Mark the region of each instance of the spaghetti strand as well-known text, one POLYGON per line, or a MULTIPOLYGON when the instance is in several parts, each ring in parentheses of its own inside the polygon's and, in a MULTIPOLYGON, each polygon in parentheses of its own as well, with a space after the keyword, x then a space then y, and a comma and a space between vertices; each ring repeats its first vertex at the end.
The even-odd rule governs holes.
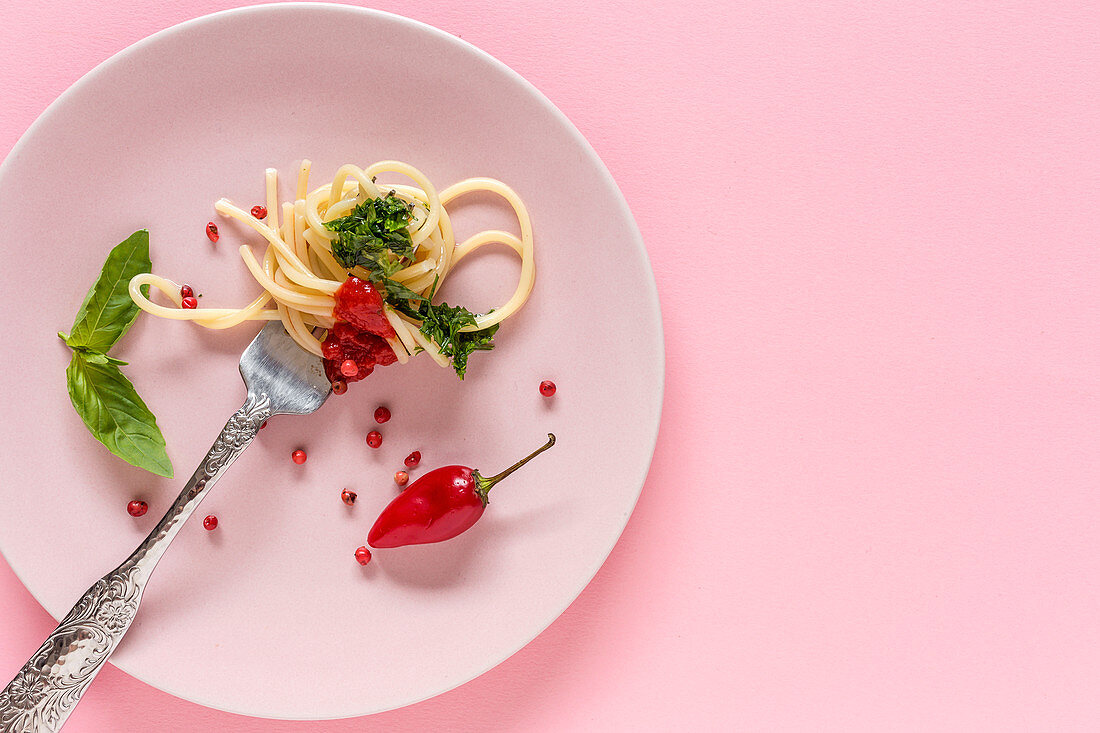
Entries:
MULTIPOLYGON (((268 216, 264 222, 224 198, 214 203, 218 213, 243 223, 261 237, 266 246, 259 260, 248 243, 238 247, 241 260, 262 291, 242 308, 184 308, 179 283, 150 273, 135 276, 129 283, 129 294, 139 308, 157 317, 191 321, 208 329, 225 329, 247 321, 281 319, 290 336, 305 349, 322 357, 323 331, 334 326, 335 295, 350 274, 370 278, 373 274, 360 267, 346 268, 335 257, 331 248, 338 235, 325 224, 349 215, 365 200, 393 195, 409 204, 408 235, 415 261, 387 277, 426 299, 436 294, 452 270, 478 249, 490 244, 502 244, 520 257, 521 267, 515 290, 505 303, 486 314, 474 315, 475 324, 462 327, 463 334, 497 325, 523 307, 532 292, 535 278, 534 245, 530 216, 520 196, 504 182, 489 178, 469 178, 438 191, 422 172, 403 161, 383 160, 362 168, 352 164, 341 165, 331 181, 309 191, 312 163, 303 159, 295 171, 293 199, 279 202, 277 170, 269 168, 264 171, 264 197, 268 216), (511 207, 518 225, 519 235, 496 229, 479 232, 457 245, 447 205, 474 192, 493 193, 511 207), (172 305, 156 304, 142 289, 159 291, 172 305), (410 183, 386 184, 376 181, 381 176, 406 178, 410 183)), ((404 363, 421 351, 444 367, 450 361, 415 321, 385 305, 383 311, 396 335, 386 339, 399 363, 404 363)))

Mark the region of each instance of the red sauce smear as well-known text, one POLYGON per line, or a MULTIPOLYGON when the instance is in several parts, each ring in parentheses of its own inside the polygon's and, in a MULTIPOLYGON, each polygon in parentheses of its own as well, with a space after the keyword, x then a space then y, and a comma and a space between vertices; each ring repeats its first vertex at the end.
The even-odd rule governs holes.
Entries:
POLYGON ((330 381, 343 380, 347 382, 359 381, 369 375, 375 367, 388 365, 396 361, 396 356, 385 339, 395 337, 396 333, 383 313, 383 302, 381 296, 371 283, 355 277, 349 277, 334 294, 335 301, 334 314, 336 321, 322 345, 325 372, 330 381), (353 360, 359 369, 352 377, 342 373, 341 366, 345 360, 353 360))

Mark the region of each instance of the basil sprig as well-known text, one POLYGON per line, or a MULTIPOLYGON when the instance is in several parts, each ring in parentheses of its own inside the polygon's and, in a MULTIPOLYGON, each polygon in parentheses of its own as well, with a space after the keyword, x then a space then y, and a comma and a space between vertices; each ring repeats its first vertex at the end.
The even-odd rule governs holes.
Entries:
POLYGON ((148 231, 140 229, 111 250, 99 276, 88 293, 78 312, 71 333, 57 333, 74 352, 66 373, 69 396, 74 407, 91 433, 113 453, 132 465, 171 479, 173 470, 165 449, 166 443, 153 414, 118 367, 127 363, 107 355, 107 351, 127 332, 140 311, 128 294, 128 283, 136 274, 151 272, 148 231))

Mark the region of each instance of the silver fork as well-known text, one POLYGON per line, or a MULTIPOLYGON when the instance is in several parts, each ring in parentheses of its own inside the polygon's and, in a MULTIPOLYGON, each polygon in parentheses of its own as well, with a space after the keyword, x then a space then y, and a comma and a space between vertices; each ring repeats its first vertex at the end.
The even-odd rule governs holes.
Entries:
POLYGON ((242 354, 239 368, 248 392, 244 404, 228 421, 211 448, 170 509, 128 559, 95 583, 81 598, 0 695, 0 733, 52 732, 59 730, 132 623, 150 574, 182 525, 231 463, 250 445, 262 423, 274 414, 311 414, 325 402, 331 390, 320 360, 297 345, 285 331, 280 321, 268 323, 242 354))

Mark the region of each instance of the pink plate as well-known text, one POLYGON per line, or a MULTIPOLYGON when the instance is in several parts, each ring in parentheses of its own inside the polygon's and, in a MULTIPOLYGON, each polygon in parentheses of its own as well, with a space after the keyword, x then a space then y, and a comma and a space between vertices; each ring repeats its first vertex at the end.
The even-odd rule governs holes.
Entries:
MULTIPOLYGON (((228 711, 282 718, 344 717, 396 708, 445 691, 495 666, 532 639, 565 609, 598 570, 625 526, 645 478, 657 431, 663 387, 663 348, 657 296, 642 242, 624 200, 595 153, 556 108, 518 75, 477 49, 441 31, 392 15, 336 5, 297 4, 246 8, 209 16, 160 32, 106 61, 63 94, 27 132, 0 169, 0 220, 8 221, 0 307, 10 332, 0 356, 6 387, 0 496, 0 546, 11 567, 50 613, 60 618, 85 588, 124 558, 152 527, 244 396, 236 363, 257 325, 217 332, 143 316, 113 352, 159 419, 178 476, 166 481, 127 466, 91 438, 68 402, 64 374, 69 352, 54 332, 67 328, 110 247, 140 227, 150 229, 154 271, 193 285, 207 306, 242 304, 257 292, 235 249, 257 238, 224 220, 216 246, 203 233, 221 195, 247 206, 262 202, 264 167, 281 170, 284 194, 298 159, 313 159, 316 184, 344 163, 399 158, 420 167, 439 187, 474 174, 508 181, 528 203, 536 229, 537 287, 525 310, 502 326, 495 352, 474 354, 465 382, 425 358, 379 370, 308 418, 276 418, 216 487, 165 557, 148 587, 138 619, 111 661, 129 673, 172 694, 228 711), (495 472, 543 442, 549 430, 558 435, 558 445, 495 489, 491 506, 475 530, 444 544, 380 551, 365 569, 353 557, 376 514, 397 492, 392 476, 414 448, 425 456, 412 477, 440 464, 461 463, 495 472), (363 442, 379 403, 393 410, 380 450, 363 442), (125 504, 135 497, 150 503, 145 518, 129 518, 125 504), (545 377, 558 383, 557 396, 544 399, 537 388, 545 377), (205 532, 199 519, 208 512, 220 517, 218 530, 205 532), (345 486, 359 493, 352 509, 339 498, 345 486), (309 452, 303 467, 289 460, 298 446, 309 452)), ((513 288, 519 264, 504 248, 465 261, 442 295, 480 310, 504 301, 513 288)), ((504 204, 478 198, 454 209, 459 237, 477 227, 516 228, 504 204)))

